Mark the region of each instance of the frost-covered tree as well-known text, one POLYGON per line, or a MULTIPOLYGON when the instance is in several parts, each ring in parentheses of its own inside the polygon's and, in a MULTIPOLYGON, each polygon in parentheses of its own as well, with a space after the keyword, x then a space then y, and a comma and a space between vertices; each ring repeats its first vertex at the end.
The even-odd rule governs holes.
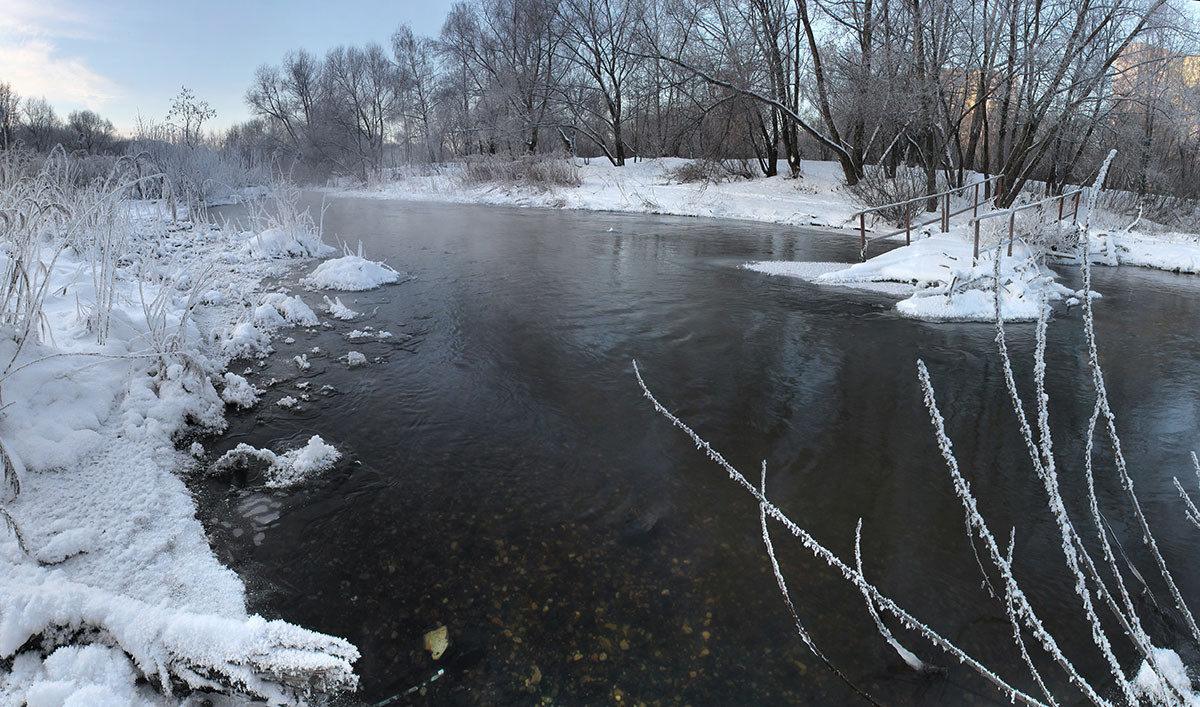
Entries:
POLYGON ((216 113, 207 102, 197 98, 191 90, 186 87, 182 87, 180 93, 173 99, 171 108, 166 117, 167 123, 175 128, 179 139, 185 146, 192 147, 197 145, 203 137, 202 127, 205 122, 215 117, 216 113))
POLYGON ((111 121, 90 110, 79 110, 71 112, 68 116, 66 127, 74 148, 82 149, 90 153, 97 153, 107 148, 112 144, 116 133, 115 128, 111 121))

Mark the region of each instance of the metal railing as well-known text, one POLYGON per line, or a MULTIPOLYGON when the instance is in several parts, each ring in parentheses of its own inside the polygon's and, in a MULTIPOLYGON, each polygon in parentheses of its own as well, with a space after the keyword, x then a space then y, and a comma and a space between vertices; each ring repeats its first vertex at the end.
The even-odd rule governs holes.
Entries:
POLYGON ((1040 208, 1057 201, 1058 205, 1058 215, 1056 223, 1061 222, 1064 217, 1064 205, 1069 198, 1074 200, 1073 210, 1071 214, 1072 224, 1077 224, 1081 194, 1086 191, 1087 187, 1080 187, 1071 191, 1035 202, 1024 204, 1004 210, 991 212, 980 216, 976 214, 971 220, 974 232, 974 240, 973 257, 976 262, 979 256, 980 222, 1007 215, 1009 219, 1008 233, 1009 237, 1007 255, 1012 257, 1016 214, 1029 209, 1040 208))
POLYGON ((979 197, 981 186, 999 179, 1001 175, 994 176, 959 187, 894 203, 862 210, 852 215, 851 219, 857 217, 859 221, 861 255, 864 261, 868 242, 891 237, 904 233, 906 237, 906 245, 911 244, 911 233, 914 228, 919 228, 938 222, 943 232, 949 231, 949 218, 972 210, 973 222, 978 215, 979 206, 988 199, 981 201, 979 197), (867 214, 896 209, 903 206, 905 215, 905 227, 868 239, 866 235, 865 219, 867 214), (935 199, 940 200, 940 212, 936 218, 914 224, 912 222, 913 205, 928 202, 935 199), (950 209, 950 195, 974 189, 970 205, 953 212, 950 209))

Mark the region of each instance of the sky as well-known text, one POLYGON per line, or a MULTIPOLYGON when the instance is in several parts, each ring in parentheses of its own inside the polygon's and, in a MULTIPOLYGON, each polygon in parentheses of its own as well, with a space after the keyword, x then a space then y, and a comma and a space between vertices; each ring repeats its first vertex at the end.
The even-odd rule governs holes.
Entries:
POLYGON ((4 0, 0 15, 0 82, 8 81, 22 97, 45 97, 62 117, 72 110, 88 108, 113 121, 119 132, 131 134, 138 115, 159 121, 165 119, 173 98, 185 86, 218 113, 207 128, 221 129, 251 117, 242 98, 259 64, 278 64, 287 51, 302 48, 321 55, 336 45, 360 45, 375 41, 387 46, 393 30, 405 22, 419 35, 437 36, 453 0, 193 0, 187 3, 176 0, 4 0))

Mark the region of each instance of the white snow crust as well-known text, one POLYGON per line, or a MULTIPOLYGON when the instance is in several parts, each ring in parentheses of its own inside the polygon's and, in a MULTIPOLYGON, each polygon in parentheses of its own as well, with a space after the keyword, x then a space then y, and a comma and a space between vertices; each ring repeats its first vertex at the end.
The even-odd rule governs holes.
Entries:
POLYGON ((368 260, 358 255, 347 255, 323 262, 300 283, 314 289, 349 291, 364 291, 386 284, 397 283, 402 275, 384 263, 368 260))

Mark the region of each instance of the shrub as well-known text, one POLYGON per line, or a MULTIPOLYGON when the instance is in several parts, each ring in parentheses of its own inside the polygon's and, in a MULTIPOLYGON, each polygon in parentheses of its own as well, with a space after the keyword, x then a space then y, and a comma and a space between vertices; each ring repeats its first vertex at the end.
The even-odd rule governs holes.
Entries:
POLYGON ((571 159, 559 156, 539 155, 530 155, 514 158, 495 155, 487 155, 467 159, 462 180, 468 186, 490 183, 507 184, 517 184, 545 189, 557 186, 568 187, 578 187, 582 182, 579 169, 571 159))

